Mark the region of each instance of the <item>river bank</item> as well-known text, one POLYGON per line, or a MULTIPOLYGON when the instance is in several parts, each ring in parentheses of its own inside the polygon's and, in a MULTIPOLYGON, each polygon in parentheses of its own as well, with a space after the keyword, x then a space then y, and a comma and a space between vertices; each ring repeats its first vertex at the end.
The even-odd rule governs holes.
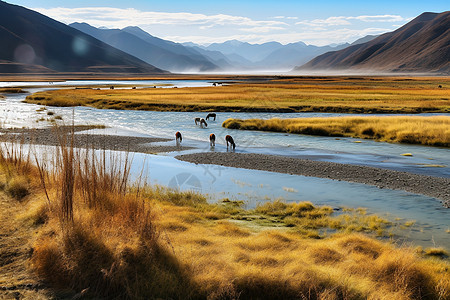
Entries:
POLYGON ((210 152, 208 153, 196 153, 177 156, 176 158, 180 160, 198 164, 212 164, 231 167, 251 169, 307 176, 361 183, 376 186, 380 188, 386 188, 399 190, 431 196, 440 199, 445 207, 450 207, 450 178, 446 178, 422 175, 379 168, 322 161, 317 161, 273 155, 258 154, 252 153, 230 153, 210 152))

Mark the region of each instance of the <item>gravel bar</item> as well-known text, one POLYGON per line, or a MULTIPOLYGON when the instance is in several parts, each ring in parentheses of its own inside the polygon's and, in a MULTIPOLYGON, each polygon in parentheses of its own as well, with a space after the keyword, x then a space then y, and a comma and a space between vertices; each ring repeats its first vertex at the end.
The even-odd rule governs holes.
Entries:
POLYGON ((78 148, 103 149, 107 150, 124 151, 146 153, 155 153, 177 151, 192 149, 191 147, 179 146, 175 146, 175 140, 173 146, 167 145, 151 145, 150 143, 171 141, 170 139, 151 137, 143 137, 112 135, 76 133, 91 129, 89 126, 75 126, 74 128, 70 127, 60 127, 56 130, 52 128, 24 129, 1 129, 0 141, 14 142, 29 144, 57 146, 61 145, 61 141, 60 137, 66 134, 69 134, 68 144, 70 140, 70 133, 75 131, 73 143, 74 147, 78 148))
POLYGON ((440 199, 445 207, 450 208, 450 178, 446 178, 415 174, 411 173, 373 167, 303 159, 281 156, 249 153, 215 152, 209 152, 205 153, 198 153, 175 156, 180 160, 198 164, 212 164, 230 167, 242 168, 275 172, 307 176, 325 178, 366 184, 388 189, 403 190, 408 192, 430 196, 440 199))

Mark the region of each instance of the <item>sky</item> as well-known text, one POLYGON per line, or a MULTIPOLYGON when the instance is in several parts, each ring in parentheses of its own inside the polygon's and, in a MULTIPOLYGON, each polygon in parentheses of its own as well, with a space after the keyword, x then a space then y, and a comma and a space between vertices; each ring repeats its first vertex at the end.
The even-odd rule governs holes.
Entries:
POLYGON ((107 0, 6 0, 12 4, 20 5, 39 12, 66 24, 77 22, 85 22, 96 27, 117 28, 121 29, 128 26, 137 26, 154 36, 176 42, 192 42, 204 45, 232 40, 238 40, 251 43, 261 43, 275 41, 285 44, 299 42, 319 46, 351 42, 367 35, 376 35, 397 29, 423 12, 441 12, 449 10, 448 1, 435 0, 421 1, 412 0, 408 1, 382 0, 373 1, 289 0, 270 1, 266 0, 215 0, 192 0, 188 1, 172 0, 107 0))

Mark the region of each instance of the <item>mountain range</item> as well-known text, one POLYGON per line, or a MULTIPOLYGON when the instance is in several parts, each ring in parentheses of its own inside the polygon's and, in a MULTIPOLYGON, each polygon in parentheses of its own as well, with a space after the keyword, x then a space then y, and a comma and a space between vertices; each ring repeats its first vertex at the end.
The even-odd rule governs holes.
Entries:
POLYGON ((236 40, 232 40, 221 43, 214 43, 208 46, 203 46, 192 43, 184 43, 183 45, 193 48, 208 57, 221 67, 225 68, 222 64, 209 55, 212 52, 222 54, 222 58, 228 65, 228 69, 243 70, 241 69, 260 70, 290 70, 296 66, 307 62, 318 55, 325 53, 329 51, 339 50, 351 45, 347 43, 335 46, 319 46, 307 45, 302 42, 292 43, 284 45, 277 42, 271 42, 260 44, 253 44, 236 40))
POLYGON ((450 11, 440 13, 424 13, 393 32, 386 33, 368 42, 351 46, 339 51, 329 52, 319 56, 307 63, 294 69, 298 71, 327 71, 331 70, 338 71, 346 70, 378 72, 433 72, 450 74, 450 11))
POLYGON ((69 26, 38 13, 20 6, 9 4, 0 0, 0 73, 55 73, 59 72, 151 74, 162 74, 170 72, 194 72, 251 71, 288 71, 293 69, 304 73, 309 71, 322 72, 329 71, 342 72, 419 72, 450 73, 450 12, 422 14, 397 30, 378 36, 367 36, 358 40, 351 44, 330 45, 320 47, 298 42, 285 45, 277 42, 255 44, 234 40, 211 44, 207 46, 190 43, 181 44, 155 37, 138 27, 127 27, 119 29, 96 28, 85 23, 74 23, 69 26))
POLYGON ((0 39, 1 43, 0 52, 0 73, 45 72, 87 72, 91 73, 106 72, 135 73, 149 73, 153 74, 166 72, 130 55, 66 25, 36 12, 17 5, 12 5, 0 0, 0 39))
POLYGON ((227 41, 223 43, 216 43, 206 46, 190 43, 179 44, 152 36, 138 27, 128 27, 121 29, 113 29, 97 28, 85 23, 73 23, 69 25, 106 43, 132 55, 148 63, 173 72, 205 72, 243 70, 278 70, 282 69, 289 70, 297 65, 305 63, 316 56, 329 51, 342 49, 351 44, 344 44, 333 47, 329 46, 317 47, 300 42, 283 45, 277 42, 271 42, 260 44, 252 44, 235 40, 227 41))

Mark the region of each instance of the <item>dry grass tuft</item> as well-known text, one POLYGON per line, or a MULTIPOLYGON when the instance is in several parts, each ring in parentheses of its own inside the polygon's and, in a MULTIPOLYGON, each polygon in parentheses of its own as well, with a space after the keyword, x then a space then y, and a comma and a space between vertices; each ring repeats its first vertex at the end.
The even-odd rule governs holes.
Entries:
POLYGON ((443 248, 441 247, 437 247, 439 248, 426 248, 424 251, 425 255, 430 256, 442 257, 445 258, 449 256, 448 252, 443 248))
POLYGON ((330 248, 324 247, 325 248, 321 248, 317 247, 319 248, 314 249, 314 252, 310 254, 314 260, 315 263, 322 264, 334 264, 339 262, 343 260, 344 256, 338 252, 330 248))
POLYGON ((11 178, 11 179, 7 184, 5 188, 5 190, 9 195, 18 200, 22 199, 29 194, 29 179, 24 176, 18 176, 11 178))

